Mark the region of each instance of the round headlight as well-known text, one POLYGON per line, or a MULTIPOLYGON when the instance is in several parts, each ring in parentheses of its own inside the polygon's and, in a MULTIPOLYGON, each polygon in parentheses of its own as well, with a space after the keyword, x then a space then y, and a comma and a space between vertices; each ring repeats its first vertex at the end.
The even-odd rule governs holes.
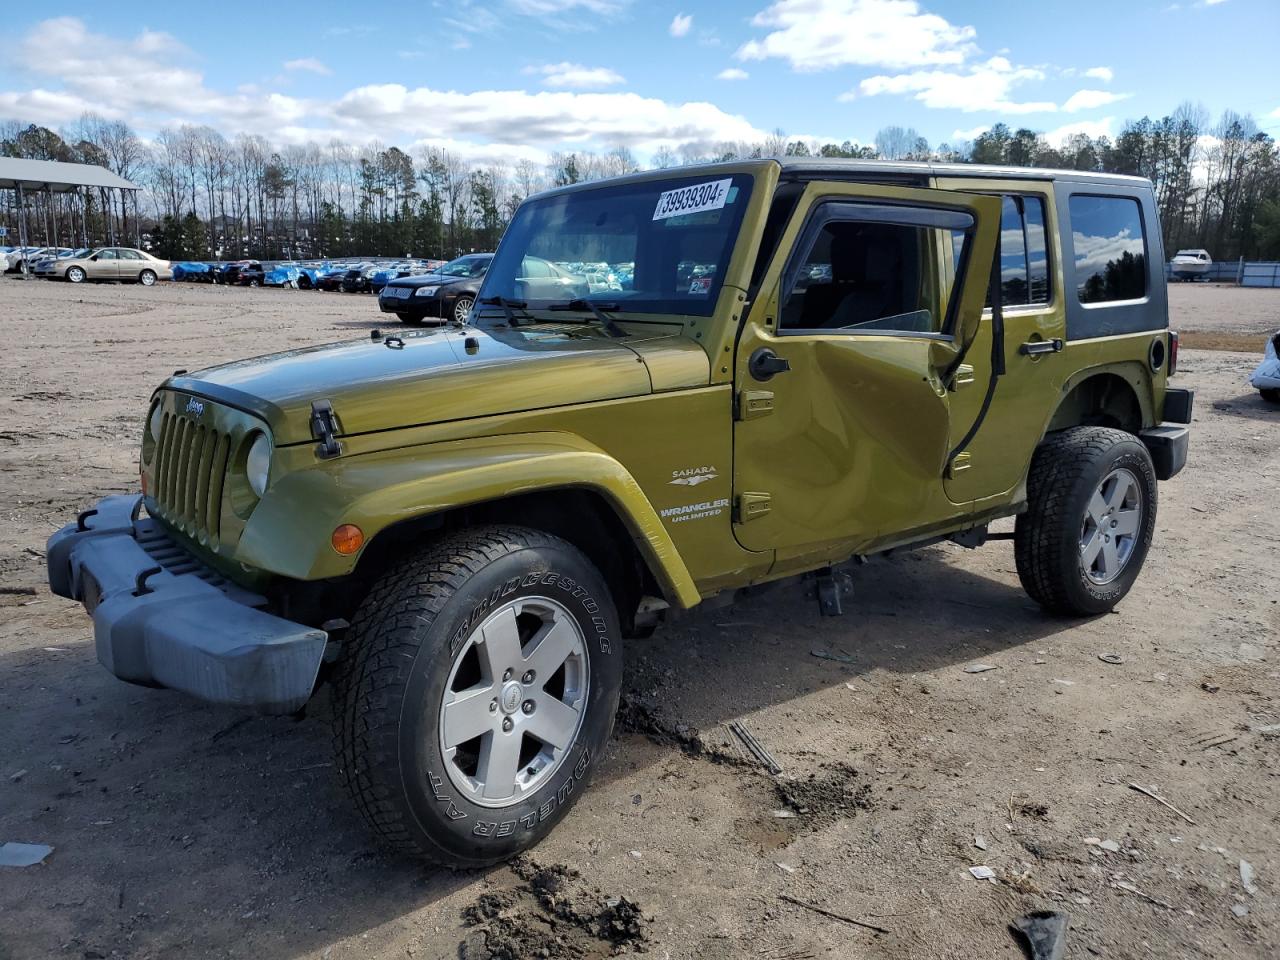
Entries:
POLYGON ((260 433, 254 440, 246 458, 246 472, 248 483, 256 496, 261 497, 265 491, 268 483, 271 452, 271 443, 265 434, 260 433))
POLYGON ((159 443, 160 439, 163 422, 163 413, 161 407, 157 404, 152 413, 149 420, 149 430, 151 438, 155 443, 159 443))

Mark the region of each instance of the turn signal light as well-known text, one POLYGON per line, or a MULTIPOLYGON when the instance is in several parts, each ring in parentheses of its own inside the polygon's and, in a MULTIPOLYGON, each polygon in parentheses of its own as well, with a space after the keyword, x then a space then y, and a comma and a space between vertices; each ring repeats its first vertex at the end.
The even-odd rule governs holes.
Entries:
POLYGON ((351 524, 342 524, 333 531, 331 538, 331 544, 334 550, 341 555, 348 556, 355 554, 362 547, 364 540, 363 533, 358 526, 351 524))

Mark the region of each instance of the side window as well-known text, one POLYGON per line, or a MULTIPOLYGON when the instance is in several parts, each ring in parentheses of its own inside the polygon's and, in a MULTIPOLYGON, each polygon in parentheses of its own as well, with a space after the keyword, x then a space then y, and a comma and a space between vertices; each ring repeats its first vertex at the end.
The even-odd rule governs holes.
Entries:
MULTIPOLYGON (((1005 195, 1002 199, 1001 228, 1001 301, 1003 306, 1048 305, 1050 292, 1044 201, 1041 196, 1005 195)), ((953 261, 958 266, 960 255, 960 245, 953 243, 953 261)), ((989 289, 984 306, 992 307, 989 289)))
POLYGON ((793 259, 785 278, 779 327, 783 330, 837 330, 847 332, 943 333, 946 325, 945 309, 949 291, 942 290, 937 258, 940 231, 955 237, 955 250, 960 250, 973 220, 967 213, 847 202, 826 203, 800 241, 801 256, 793 259))
POLYGON ((132 260, 142 260, 141 255, 135 251, 127 249, 121 249, 119 252, 121 259, 132 260))
POLYGON ((1132 198, 1107 196, 1071 195, 1069 205, 1075 256, 1075 282, 1079 301, 1086 304, 1139 299, 1145 295, 1147 274, 1143 225, 1138 202, 1132 198))
POLYGON ((99 260, 117 260, 117 253, 115 249, 105 249, 99 252, 99 260))
POLYGON ((522 275, 527 278, 544 279, 550 276, 550 272, 547 267, 544 261, 531 257, 525 257, 522 262, 522 275))

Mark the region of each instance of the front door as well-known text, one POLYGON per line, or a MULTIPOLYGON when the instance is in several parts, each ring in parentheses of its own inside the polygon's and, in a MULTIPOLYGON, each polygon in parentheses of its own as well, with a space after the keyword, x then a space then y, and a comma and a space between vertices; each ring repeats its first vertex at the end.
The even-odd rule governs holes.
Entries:
POLYGON ((119 278, 119 264, 117 252, 114 248, 105 248, 96 252, 86 267, 86 272, 91 279, 108 280, 114 280, 119 278))
POLYGON ((780 242, 743 329, 736 354, 735 534, 746 549, 776 551, 776 569, 806 565, 824 557, 833 560, 941 526, 960 511, 944 489, 954 434, 950 396, 959 377, 980 378, 987 366, 965 352, 978 334, 1000 217, 1000 198, 937 190, 869 184, 813 183, 808 186, 780 242), (955 268, 949 262, 953 248, 959 251, 955 268))

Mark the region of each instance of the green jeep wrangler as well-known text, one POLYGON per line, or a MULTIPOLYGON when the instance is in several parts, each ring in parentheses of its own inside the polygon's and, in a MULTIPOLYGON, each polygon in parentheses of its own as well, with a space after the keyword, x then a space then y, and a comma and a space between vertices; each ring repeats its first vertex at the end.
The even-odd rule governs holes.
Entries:
POLYGON ((949 539, 977 547, 994 519, 1017 515, 1013 550, 1025 590, 1053 613, 1082 616, 1109 611, 1133 586, 1153 538, 1159 481, 1178 473, 1186 457, 1192 394, 1165 385, 1177 362, 1177 336, 1169 331, 1160 232, 1149 181, 1088 173, 806 159, 747 161, 642 174, 550 191, 527 200, 513 217, 466 324, 303 349, 172 376, 154 394, 141 441, 141 495, 106 498, 48 541, 49 585, 92 613, 98 658, 118 678, 271 713, 300 711, 323 680, 332 682, 336 766, 372 830, 401 850, 458 867, 491 864, 533 845, 567 813, 606 747, 619 699, 624 639, 645 634, 668 613, 785 577, 809 577, 825 614, 841 612, 848 561, 949 539), (623 265, 603 289, 573 274, 581 263, 623 265), (564 269, 547 278, 526 265, 550 262, 564 269))

